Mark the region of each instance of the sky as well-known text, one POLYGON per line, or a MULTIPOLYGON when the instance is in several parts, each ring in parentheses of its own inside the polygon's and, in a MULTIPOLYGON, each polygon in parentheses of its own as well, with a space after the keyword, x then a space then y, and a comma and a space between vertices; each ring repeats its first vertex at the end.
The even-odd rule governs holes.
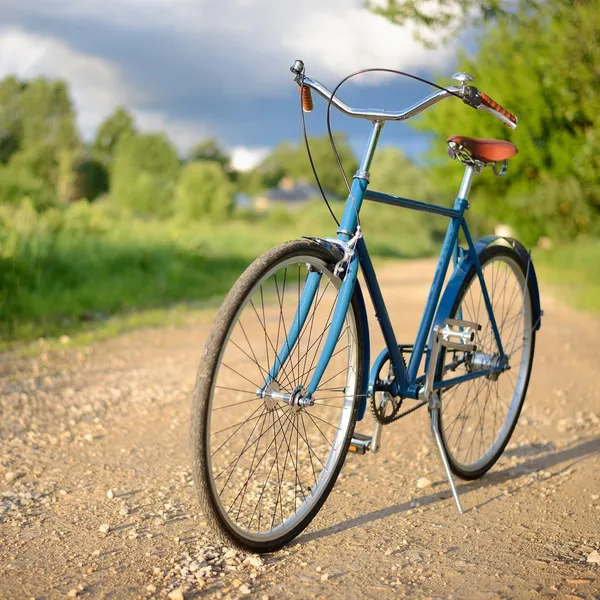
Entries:
MULTIPOLYGON (((298 141, 302 132, 297 87, 288 68, 297 57, 306 63, 306 74, 332 88, 343 76, 363 67, 384 67, 409 71, 451 84, 457 41, 430 51, 414 39, 412 28, 395 26, 366 10, 361 0, 304 0, 295 4, 287 0, 0 0, 0 78, 12 73, 26 79, 41 75, 68 80, 78 116, 78 126, 84 139, 91 140, 97 127, 118 105, 125 105, 134 115, 139 128, 145 131, 165 130, 183 155, 197 141, 210 137, 218 138, 231 154, 235 168, 251 168, 272 148, 284 140, 298 141)), ((399 110, 431 92, 431 88, 404 78, 366 75, 346 84, 338 93, 344 101, 354 107, 399 110)), ((396 145, 415 158, 427 148, 429 137, 405 124, 388 123, 380 143, 396 145)), ((370 124, 339 115, 331 119, 336 130, 346 132, 356 154, 360 156, 370 124)), ((316 110, 306 118, 310 134, 326 132, 323 103, 315 98, 316 110)))

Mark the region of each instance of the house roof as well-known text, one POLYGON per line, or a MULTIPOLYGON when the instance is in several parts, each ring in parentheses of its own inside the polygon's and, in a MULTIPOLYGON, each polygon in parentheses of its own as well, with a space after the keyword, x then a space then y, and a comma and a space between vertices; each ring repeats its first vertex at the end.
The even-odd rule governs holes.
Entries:
POLYGON ((317 186, 305 183, 295 183, 292 188, 286 189, 280 187, 272 188, 263 195, 271 201, 279 201, 292 203, 297 202, 303 202, 316 197, 320 196, 320 192, 317 186))

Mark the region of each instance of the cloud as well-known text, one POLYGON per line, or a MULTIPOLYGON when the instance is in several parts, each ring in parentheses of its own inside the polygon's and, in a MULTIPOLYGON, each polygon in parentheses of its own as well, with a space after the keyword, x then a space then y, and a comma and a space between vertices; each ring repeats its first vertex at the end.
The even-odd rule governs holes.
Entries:
POLYGON ((241 146, 237 146, 231 149, 231 162, 232 166, 235 170, 244 171, 250 170, 260 163, 267 155, 271 149, 266 147, 258 148, 250 148, 241 146))
MULTIPOLYGON (((282 40, 282 46, 293 54, 302 56, 313 72, 320 70, 338 78, 342 77, 356 70, 373 67, 384 67, 402 70, 419 69, 425 67, 438 67, 448 63, 448 59, 452 54, 452 48, 430 50, 414 39, 415 28, 411 26, 397 27, 384 19, 369 12, 363 8, 347 8, 347 3, 337 1, 328 3, 314 2, 314 10, 309 14, 295 33, 282 40)), ((380 78, 370 76, 357 79, 356 83, 372 84, 380 78)))
MULTIPOLYGON (((287 68, 296 57, 304 58, 313 73, 326 73, 339 78, 358 68, 377 66, 388 66, 402 69, 438 66, 448 62, 453 50, 447 46, 436 50, 426 50, 413 36, 414 29, 410 26, 398 27, 368 11, 359 0, 327 0, 305 0, 295 8, 280 0, 115 0, 18 0, 3 0, 9 4, 4 13, 10 18, 11 12, 25 20, 32 18, 82 24, 129 30, 136 33, 145 32, 148 40, 158 36, 166 43, 152 52, 171 53, 179 57, 189 55, 189 62, 198 62, 199 73, 210 69, 210 62, 231 67, 231 77, 218 82, 227 88, 241 86, 252 89, 274 81, 287 74, 287 68)), ((76 36, 77 32, 64 30, 64 35, 76 36)))
POLYGON ((119 104, 129 104, 131 97, 131 93, 120 79, 117 70, 107 61, 95 56, 90 56, 73 51, 69 46, 60 40, 25 32, 19 29, 6 29, 0 32, 0 78, 13 73, 24 80, 43 75, 52 78, 64 78, 69 82, 73 99, 78 112, 79 124, 84 135, 89 135, 94 131, 101 119, 119 104))
POLYGON ((61 40, 29 33, 16 28, 0 30, 0 78, 13 73, 24 80, 42 76, 65 79, 69 82, 71 94, 78 116, 78 124, 84 138, 91 139, 100 123, 119 105, 126 105, 133 114, 141 130, 166 131, 183 152, 199 139, 209 135, 209 130, 200 123, 193 121, 182 121, 172 118, 164 111, 145 110, 137 107, 136 102, 139 93, 124 82, 117 68, 107 60, 75 51, 61 40))
MULTIPOLYGON (((80 127, 87 138, 96 126, 118 104, 127 104, 144 127, 165 129, 182 150, 203 137, 216 136, 228 147, 262 148, 299 135, 297 94, 289 68, 294 58, 304 59, 308 73, 331 87, 343 76, 359 68, 378 66, 407 70, 440 69, 453 60, 453 47, 429 51, 413 38, 410 28, 395 26, 365 10, 361 0, 305 0, 293 8, 287 0, 0 0, 5 28, 0 34, 0 75, 9 71, 68 78, 78 110, 80 127), (9 43, 11 59, 5 60, 5 45, 9 43)), ((405 105, 404 89, 411 91, 409 82, 386 88, 381 78, 356 78, 343 94, 352 101, 352 87, 382 91, 371 105, 383 107, 405 105)), ((351 132, 357 131, 361 125, 348 123, 351 132)))

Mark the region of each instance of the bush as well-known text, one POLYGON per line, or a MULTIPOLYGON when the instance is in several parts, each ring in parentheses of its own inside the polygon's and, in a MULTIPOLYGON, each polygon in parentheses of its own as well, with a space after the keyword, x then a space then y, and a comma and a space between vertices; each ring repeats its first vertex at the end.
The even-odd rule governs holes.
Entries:
POLYGON ((29 198, 36 209, 40 211, 56 204, 56 198, 44 182, 21 170, 7 167, 0 169, 0 204, 9 204, 14 206, 19 205, 24 198, 29 198))
POLYGON ((118 143, 111 175, 111 199, 120 205, 131 209, 141 214, 152 215, 163 218, 171 214, 173 193, 179 173, 180 163, 175 147, 161 134, 148 134, 142 135, 130 134, 123 137, 118 143))
POLYGON ((185 220, 220 219, 230 216, 233 210, 234 196, 234 189, 222 166, 218 163, 213 161, 195 161, 187 164, 183 170, 176 190, 175 207, 176 213, 185 220))

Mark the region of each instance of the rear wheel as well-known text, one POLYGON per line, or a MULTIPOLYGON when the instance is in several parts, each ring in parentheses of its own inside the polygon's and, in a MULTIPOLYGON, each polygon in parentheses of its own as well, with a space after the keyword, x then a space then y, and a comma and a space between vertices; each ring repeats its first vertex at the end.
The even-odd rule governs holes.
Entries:
POLYGON ((299 240, 274 248, 257 259, 237 281, 218 313, 199 368, 192 409, 192 448, 194 477, 204 514, 226 543, 261 552, 275 550, 296 536, 309 524, 328 496, 343 464, 354 428, 363 376, 363 336, 356 297, 352 302, 332 357, 314 395, 315 405, 302 408, 258 393, 288 337, 309 272, 321 274, 315 297, 296 345, 290 351, 269 391, 290 394, 307 386, 320 356, 331 322, 341 280, 332 273, 334 258, 314 242, 299 240))
MULTIPOLYGON (((484 376, 458 384, 441 392, 440 428, 442 439, 452 471, 462 479, 474 479, 480 477, 491 468, 501 455, 515 428, 526 394, 534 355, 535 337, 530 285, 527 275, 527 266, 515 251, 502 245, 485 248, 480 257, 481 266, 504 352, 508 356, 509 368, 496 375, 484 376)), ((454 303, 450 317, 477 323, 483 327, 476 337, 477 350, 471 353, 442 349, 437 372, 437 381, 451 379, 482 368, 499 359, 498 347, 484 300, 480 281, 474 266, 467 275, 454 303)))

